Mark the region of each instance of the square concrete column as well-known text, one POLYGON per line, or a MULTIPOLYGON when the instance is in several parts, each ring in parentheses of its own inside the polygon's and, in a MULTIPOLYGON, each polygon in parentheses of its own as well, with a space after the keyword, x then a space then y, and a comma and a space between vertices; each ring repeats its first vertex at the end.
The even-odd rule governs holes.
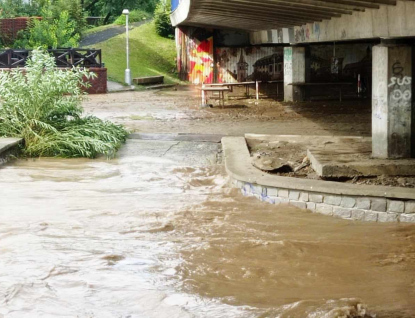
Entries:
POLYGON ((304 83, 306 80, 306 52, 305 47, 285 47, 284 50, 284 101, 300 101, 304 100, 304 87, 292 85, 288 85, 294 83, 304 83))
POLYGON ((394 159, 411 157, 411 139, 415 136, 412 136, 412 118, 413 114, 412 99, 412 49, 410 46, 394 45, 378 45, 373 48, 373 62, 372 113, 372 156, 376 158, 387 158, 394 159))

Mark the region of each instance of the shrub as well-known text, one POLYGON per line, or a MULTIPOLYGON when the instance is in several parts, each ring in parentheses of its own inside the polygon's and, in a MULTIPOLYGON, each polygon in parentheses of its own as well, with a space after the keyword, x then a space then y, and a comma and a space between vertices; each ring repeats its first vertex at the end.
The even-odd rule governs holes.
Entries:
POLYGON ((19 39, 15 42, 14 47, 19 48, 34 48, 38 47, 47 48, 70 47, 77 47, 81 36, 75 32, 76 28, 76 23, 70 20, 69 13, 63 10, 60 14, 59 19, 52 18, 51 11, 48 11, 42 20, 33 19, 30 21, 28 30, 19 32, 19 39))
MULTIPOLYGON (((152 16, 148 13, 144 11, 140 10, 133 10, 135 11, 131 11, 129 15, 129 23, 139 22, 147 19, 151 17, 152 16)), ((122 14, 114 21, 114 24, 121 25, 125 25, 126 23, 126 16, 122 14)))
POLYGON ((28 14, 28 11, 30 11, 30 5, 26 3, 25 3, 21 0, 0 0, 0 18, 12 18, 20 16, 24 16, 28 14))
POLYGON ((159 1, 154 12, 154 20, 157 34, 164 37, 173 37, 174 33, 174 29, 171 23, 170 19, 171 5, 170 1, 166 1, 166 3, 163 1, 159 1))
POLYGON ((56 70, 54 58, 39 50, 34 50, 29 58, 25 72, 18 69, 0 73, 0 136, 23 138, 25 146, 24 155, 31 156, 88 157, 93 158, 100 154, 112 156, 126 139, 127 133, 125 129, 118 125, 91 116, 82 118, 83 111, 80 105, 84 97, 81 89, 84 77, 91 78, 92 74, 82 69, 64 70, 56 70))
POLYGON ((84 29, 85 29, 87 25, 86 20, 86 16, 83 10, 80 0, 70 0, 72 1, 64 0, 55 0, 50 6, 51 16, 55 19, 59 19, 62 11, 67 11, 69 15, 69 20, 74 23, 74 28, 75 26, 76 33, 80 33, 84 29))

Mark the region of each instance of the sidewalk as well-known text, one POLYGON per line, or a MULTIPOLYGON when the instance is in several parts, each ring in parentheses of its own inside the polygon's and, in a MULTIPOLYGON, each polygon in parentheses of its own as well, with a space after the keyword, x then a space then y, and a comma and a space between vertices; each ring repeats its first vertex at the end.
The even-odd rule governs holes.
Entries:
POLYGON ((8 160, 9 155, 13 152, 17 145, 21 143, 23 139, 15 138, 0 138, 0 165, 6 163, 8 160))

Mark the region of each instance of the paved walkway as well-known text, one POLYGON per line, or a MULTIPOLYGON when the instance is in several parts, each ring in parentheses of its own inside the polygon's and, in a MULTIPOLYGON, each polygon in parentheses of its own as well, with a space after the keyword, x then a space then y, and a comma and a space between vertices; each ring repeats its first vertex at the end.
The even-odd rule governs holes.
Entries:
POLYGON ((129 86, 125 86, 119 83, 111 81, 107 81, 107 86, 108 92, 119 92, 128 91, 132 91, 134 90, 134 86, 133 85, 129 86))
MULTIPOLYGON (((118 26, 114 25, 114 26, 105 30, 91 34, 88 35, 84 37, 81 41, 79 45, 81 47, 87 47, 107 40, 111 38, 121 34, 125 32, 125 26, 118 26)), ((144 21, 133 23, 130 26, 130 30, 131 30, 148 22, 150 21, 148 20, 144 20, 144 21)))
POLYGON ((22 141, 22 139, 16 138, 0 138, 0 157, 2 153, 5 152, 12 147, 16 145, 22 141))

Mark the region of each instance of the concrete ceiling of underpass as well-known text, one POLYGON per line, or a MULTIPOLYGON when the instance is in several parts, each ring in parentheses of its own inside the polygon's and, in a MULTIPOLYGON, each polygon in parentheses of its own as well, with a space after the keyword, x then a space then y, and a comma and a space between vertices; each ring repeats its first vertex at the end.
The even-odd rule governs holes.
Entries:
POLYGON ((187 0, 187 13, 186 15, 182 15, 183 19, 179 19, 176 24, 190 25, 207 27, 237 29, 252 30, 259 30, 284 28, 303 25, 307 23, 317 22, 335 17, 339 17, 343 15, 350 15, 356 12, 368 9, 378 9, 383 5, 396 5, 397 0, 187 0))

